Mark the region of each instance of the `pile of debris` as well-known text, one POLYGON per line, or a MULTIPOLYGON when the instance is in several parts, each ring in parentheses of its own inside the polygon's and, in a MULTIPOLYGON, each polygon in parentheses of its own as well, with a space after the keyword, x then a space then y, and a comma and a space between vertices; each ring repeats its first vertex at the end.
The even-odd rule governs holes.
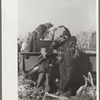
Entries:
POLYGON ((94 85, 92 76, 90 72, 88 73, 88 77, 87 77, 83 75, 83 76, 85 80, 85 85, 82 86, 77 90, 76 95, 77 100, 96 100, 96 86, 94 85))
POLYGON ((78 90, 77 89, 76 96, 68 97, 70 98, 60 96, 56 96, 48 93, 45 93, 43 100, 96 100, 96 87, 93 83, 93 79, 90 72, 88 73, 88 77, 87 77, 83 75, 83 76, 85 80, 85 85, 81 86, 78 90))
POLYGON ((92 76, 90 72, 88 73, 88 77, 87 77, 83 75, 83 76, 85 80, 85 84, 78 89, 75 96, 69 97, 70 98, 62 96, 57 96, 53 94, 50 94, 46 92, 41 91, 40 96, 40 97, 38 95, 38 98, 36 96, 36 90, 37 92, 36 87, 36 82, 33 81, 29 79, 27 79, 23 76, 19 76, 18 81, 18 94, 19 100, 34 100, 35 97, 37 99, 41 98, 43 100, 96 100, 96 86, 94 85, 92 76))
POLYGON ((18 79, 18 99, 21 100, 31 100, 31 97, 34 93, 35 95, 36 89, 36 82, 33 81, 29 79, 27 79, 23 76, 19 76, 18 79))

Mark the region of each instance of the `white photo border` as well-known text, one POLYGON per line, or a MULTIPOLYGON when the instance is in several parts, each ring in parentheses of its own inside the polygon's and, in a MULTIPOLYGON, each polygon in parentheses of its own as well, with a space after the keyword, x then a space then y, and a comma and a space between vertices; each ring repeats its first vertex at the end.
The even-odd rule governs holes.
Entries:
MULTIPOLYGON (((1 5, 2 21, 2 36, 1 34, 2 38, 2 51, 1 49, 2 53, 2 100, 18 100, 18 76, 17 69, 18 71, 17 66, 17 51, 16 53, 17 49, 17 29, 18 31, 17 27, 18 23, 17 22, 18 18, 17 13, 18 15, 17 9, 18 5, 17 4, 17 0, 1 0, 1 5)), ((96 22, 97 20, 96 24, 97 28, 96 27, 97 31, 97 38, 96 42, 97 46, 97 55, 96 59, 97 63, 96 62, 97 66, 97 100, 99 100, 99 69, 98 71, 99 67, 99 0, 96 0, 96 15, 97 13, 96 22)))

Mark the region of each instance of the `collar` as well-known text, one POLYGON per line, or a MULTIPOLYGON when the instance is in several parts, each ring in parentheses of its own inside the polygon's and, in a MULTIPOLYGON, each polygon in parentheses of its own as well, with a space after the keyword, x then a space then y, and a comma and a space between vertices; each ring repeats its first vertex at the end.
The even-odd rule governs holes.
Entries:
POLYGON ((36 29, 35 32, 38 33, 39 36, 39 33, 36 29))

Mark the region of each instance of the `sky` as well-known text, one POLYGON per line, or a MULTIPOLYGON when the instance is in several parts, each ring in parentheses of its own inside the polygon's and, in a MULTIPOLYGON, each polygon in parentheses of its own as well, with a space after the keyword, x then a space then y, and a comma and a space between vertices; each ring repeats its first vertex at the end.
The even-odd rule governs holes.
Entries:
POLYGON ((32 32, 39 24, 43 24, 47 22, 51 22, 56 27, 60 25, 65 25, 70 31, 72 35, 74 35, 78 34, 82 31, 92 31, 96 30, 96 0, 18 0, 18 6, 17 10, 18 15, 17 20, 18 18, 17 24, 18 22, 18 34, 26 34, 28 32, 32 32))

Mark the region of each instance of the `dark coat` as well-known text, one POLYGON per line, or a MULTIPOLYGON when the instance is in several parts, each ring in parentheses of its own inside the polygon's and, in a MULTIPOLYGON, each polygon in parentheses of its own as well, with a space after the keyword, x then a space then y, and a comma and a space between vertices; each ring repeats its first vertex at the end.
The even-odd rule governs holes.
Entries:
POLYGON ((76 47, 76 43, 75 43, 72 41, 69 40, 65 42, 62 46, 63 47, 62 60, 63 61, 59 62, 59 67, 60 77, 61 81, 59 87, 58 86, 58 91, 66 92, 65 91, 66 87, 67 89, 71 86, 68 85, 71 83, 69 83, 72 78, 72 74, 74 70, 74 65, 76 57, 75 59, 76 52, 77 53, 79 53, 75 51, 77 51, 76 47))
POLYGON ((66 66, 73 66, 74 65, 74 61, 77 59, 77 56, 79 56, 79 51, 78 51, 77 44, 74 42, 73 41, 70 41, 70 40, 63 44, 63 55, 62 55, 62 59, 65 61, 66 64, 66 66), (76 55, 77 55, 77 56, 76 55))
POLYGON ((47 28, 44 24, 42 24, 38 26, 35 30, 36 31, 33 31, 28 42, 28 46, 26 51, 31 52, 37 52, 38 51, 37 48, 38 50, 37 46, 39 44, 37 44, 39 39, 42 38, 43 40, 44 36, 43 33, 46 32, 47 28))

